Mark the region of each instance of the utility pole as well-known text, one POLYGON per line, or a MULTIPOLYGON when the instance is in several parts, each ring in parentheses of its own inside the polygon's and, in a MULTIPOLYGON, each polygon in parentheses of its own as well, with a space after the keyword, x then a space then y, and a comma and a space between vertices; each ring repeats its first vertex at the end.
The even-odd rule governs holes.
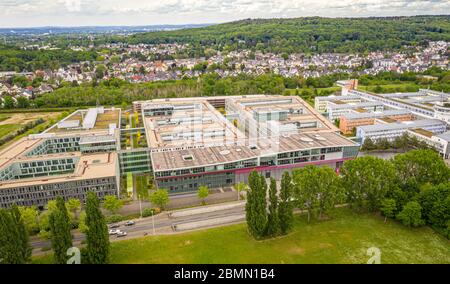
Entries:
POLYGON ((154 213, 156 212, 153 212, 152 217, 152 221, 153 231, 153 235, 155 235, 155 228, 154 217, 154 213))

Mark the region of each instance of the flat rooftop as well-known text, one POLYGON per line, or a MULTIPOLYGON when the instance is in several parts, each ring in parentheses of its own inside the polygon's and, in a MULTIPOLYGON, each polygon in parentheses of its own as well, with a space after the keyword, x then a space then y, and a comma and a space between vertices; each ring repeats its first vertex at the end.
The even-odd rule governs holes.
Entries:
POLYGON ((104 109, 103 113, 98 113, 95 119, 94 127, 90 129, 82 129, 83 121, 87 114, 89 110, 78 110, 71 114, 67 117, 61 121, 63 126, 65 121, 72 123, 78 122, 79 127, 67 128, 58 128, 58 124, 56 124, 52 127, 45 131, 45 133, 56 133, 60 134, 77 133, 88 133, 91 131, 108 130, 110 124, 116 124, 116 128, 120 128, 120 123, 121 109, 104 109))
POLYGON ((328 147, 355 146, 355 143, 333 132, 324 133, 294 134, 287 136, 280 136, 277 140, 261 139, 255 144, 228 146, 210 147, 198 149, 192 149, 164 152, 151 153, 152 163, 155 171, 160 171, 189 168, 228 163, 255 158, 259 156, 267 156, 274 155, 285 152, 289 152, 328 147))
MULTIPOLYGON (((117 157, 117 153, 106 153, 83 155, 79 153, 72 153, 70 157, 76 156, 80 158, 77 164, 74 172, 70 174, 65 174, 54 176, 45 176, 33 178, 20 179, 16 180, 0 181, 0 190, 13 187, 17 187, 39 185, 67 182, 108 177, 116 177, 117 157)), ((64 155, 58 155, 58 157, 64 157, 64 155)))
POLYGON ((164 104, 158 101, 154 102, 150 101, 146 102, 142 109, 161 107, 173 107, 175 111, 170 115, 144 116, 144 125, 146 129, 147 141, 150 148, 169 148, 189 145, 193 146, 220 143, 220 141, 242 139, 245 137, 239 130, 211 105, 205 100, 201 100, 197 99, 189 102, 185 100, 177 100, 164 101, 164 104))
POLYGON ((411 131, 412 131, 419 134, 424 136, 430 138, 433 136, 433 132, 428 131, 421 128, 417 128, 415 129, 411 129, 411 131))
POLYGON ((364 132, 383 131, 406 129, 419 128, 433 126, 445 126, 445 122, 435 119, 424 119, 422 120, 400 122, 384 124, 378 124, 361 126, 358 128, 364 131, 364 132))

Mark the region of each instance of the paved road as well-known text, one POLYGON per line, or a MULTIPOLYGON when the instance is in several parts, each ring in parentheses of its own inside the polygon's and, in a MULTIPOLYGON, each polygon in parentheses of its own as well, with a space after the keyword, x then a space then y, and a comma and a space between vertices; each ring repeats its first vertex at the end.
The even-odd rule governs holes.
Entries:
MULTIPOLYGON (((235 207, 230 209, 220 210, 216 210, 212 212, 200 213, 193 215, 178 217, 169 217, 170 211, 162 213, 154 217, 154 226, 156 235, 177 233, 172 228, 173 225, 209 220, 214 220, 218 218, 225 218, 231 216, 240 216, 239 220, 245 221, 245 207, 244 203, 240 203, 235 207)), ((118 223, 120 224, 119 230, 127 232, 127 237, 118 238, 115 236, 110 236, 110 241, 115 241, 140 237, 153 234, 153 217, 148 217, 134 220, 136 222, 135 225, 127 227, 123 225, 125 222, 118 223)), ((31 241, 33 249, 33 254, 36 255, 43 254, 42 248, 46 247, 50 247, 50 241, 39 239, 38 237, 34 237, 31 241)), ((85 235, 76 230, 73 234, 73 244, 78 247, 81 243, 85 238, 85 235)), ((220 208, 219 204, 216 208, 220 208)))

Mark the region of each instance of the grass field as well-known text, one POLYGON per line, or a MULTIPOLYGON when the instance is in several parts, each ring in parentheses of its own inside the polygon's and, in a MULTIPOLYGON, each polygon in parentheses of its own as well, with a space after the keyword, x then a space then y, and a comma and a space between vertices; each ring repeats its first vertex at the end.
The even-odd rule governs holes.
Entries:
MULTIPOLYGON (((420 87, 417 85, 413 83, 402 83, 400 84, 392 84, 380 85, 381 89, 382 89, 382 93, 387 93, 406 92, 417 92, 420 88, 424 88, 425 87, 420 87)), ((365 86, 361 85, 357 87, 359 88, 358 89, 367 91, 372 92, 376 92, 377 90, 377 86, 365 86)))
MULTIPOLYGON (((404 226, 392 220, 385 224, 383 218, 375 215, 354 213, 348 209, 340 209, 335 211, 330 220, 307 224, 304 217, 296 217, 295 227, 292 233, 287 236, 271 240, 261 241, 255 241, 248 235, 245 224, 236 225, 168 236, 149 237, 112 243, 112 263, 197 263, 201 264, 212 263, 226 264, 233 263, 366 263, 369 258, 366 253, 368 248, 377 246, 381 251, 381 263, 450 263, 450 242, 427 227, 412 229, 404 226)), ((52 261, 50 255, 34 259, 34 263, 48 263, 52 261)))
POLYGON ((5 125, 0 125, 0 138, 17 130, 23 126, 20 124, 3 124, 5 125))

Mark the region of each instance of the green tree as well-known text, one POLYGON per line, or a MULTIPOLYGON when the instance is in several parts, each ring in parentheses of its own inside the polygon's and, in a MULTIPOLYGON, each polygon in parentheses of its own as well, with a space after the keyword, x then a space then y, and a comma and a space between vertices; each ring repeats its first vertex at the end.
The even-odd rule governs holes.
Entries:
POLYGON ((364 139, 364 142, 362 146, 361 145, 361 150, 366 151, 368 151, 376 149, 376 146, 372 139, 368 138, 364 139))
POLYGON ((17 98, 17 108, 28 108, 30 105, 29 99, 25 97, 21 96, 17 98))
POLYGON ((162 210, 164 210, 164 207, 168 204, 169 200, 169 195, 167 190, 165 189, 158 189, 150 195, 150 199, 151 203, 157 206, 162 210))
POLYGON ((109 262, 110 246, 109 236, 108 232, 108 228, 106 224, 105 218, 101 212, 100 207, 100 202, 97 196, 94 192, 90 192, 87 194, 86 209, 86 225, 88 229, 86 233, 86 241, 87 245, 86 250, 87 262, 91 264, 105 264, 109 262))
POLYGON ((78 229, 80 230, 80 232, 87 234, 86 233, 88 230, 88 228, 86 224, 86 212, 84 211, 82 211, 79 216, 79 225, 78 229))
POLYGON ((342 181, 345 189, 348 200, 355 208, 366 208, 370 211, 373 211, 379 208, 381 200, 384 199, 388 192, 394 189, 396 185, 396 181, 395 170, 392 164, 388 161, 379 158, 369 156, 361 157, 345 162, 341 170, 342 181))
POLYGON ((14 108, 15 104, 13 98, 10 96, 6 96, 4 97, 3 98, 3 107, 6 109, 10 109, 14 108))
POLYGON ((310 216, 314 216, 317 212, 320 219, 323 213, 327 213, 329 210, 333 209, 335 205, 343 199, 344 193, 338 177, 332 168, 328 167, 323 167, 307 166, 307 167, 294 171, 293 176, 295 187, 295 196, 299 203, 299 208, 305 208, 308 212, 308 223, 310 220, 310 216))
POLYGON ((396 207, 396 203, 395 199, 389 199, 387 198, 382 200, 380 210, 385 217, 384 222, 385 224, 387 220, 387 218, 393 218, 395 217, 396 207))
POLYGON ((70 198, 66 203, 66 206, 69 211, 75 216, 77 216, 77 212, 81 209, 81 203, 79 199, 74 198, 70 198))
POLYGON ((404 154, 396 155, 393 160, 397 175, 402 185, 416 183, 420 185, 425 183, 438 184, 449 181, 450 177, 450 170, 444 161, 439 155, 439 154, 432 150, 414 150, 404 154))
POLYGON ((279 200, 280 200, 279 204, 278 213, 280 225, 280 233, 284 235, 288 233, 291 228, 292 228, 294 219, 293 212, 292 198, 293 192, 293 186, 292 182, 291 177, 288 172, 284 172, 282 178, 281 182, 281 186, 279 200))
POLYGON ((404 206, 402 211, 397 215, 397 219, 401 221, 404 225, 409 226, 417 227, 423 225, 424 225, 424 221, 422 217, 421 211, 422 209, 419 203, 415 201, 410 201, 412 202, 409 202, 404 206))
POLYGON ((269 211, 267 221, 267 228, 266 232, 267 236, 271 236, 272 237, 278 235, 280 230, 279 220, 278 213, 278 202, 277 189, 276 180, 272 177, 271 180, 269 190, 269 211))
POLYGON ((206 186, 200 186, 198 190, 198 197, 202 200, 202 204, 205 204, 205 200, 209 195, 209 188, 206 186))
POLYGON ((38 220, 39 212, 37 208, 35 206, 29 207, 20 206, 19 209, 22 221, 27 229, 28 234, 32 235, 37 233, 38 231, 39 233, 39 227, 38 220))
POLYGON ((234 187, 237 192, 238 196, 238 201, 240 198, 240 193, 248 190, 248 185, 242 182, 235 184, 234 187))
POLYGON ((448 182, 433 186, 423 186, 418 198, 422 208, 422 216, 432 227, 440 230, 444 230, 450 220, 450 183, 448 182))
POLYGON ((246 216, 247 224, 249 231, 253 237, 258 239, 264 236, 267 220, 266 203, 266 199, 267 185, 265 181, 264 177, 260 176, 256 171, 252 171, 249 176, 249 189, 247 197, 246 210, 246 216))
POLYGON ((103 208, 107 210, 112 214, 116 214, 118 210, 120 210, 123 206, 123 202, 116 197, 118 196, 112 195, 108 195, 104 197, 103 208))
POLYGON ((17 206, 14 204, 10 210, 0 209, 0 264, 25 264, 30 260, 32 251, 31 245, 29 243, 29 237, 24 223, 21 218, 20 212, 17 206))
POLYGON ((101 79, 106 75, 107 69, 105 65, 101 64, 97 65, 95 72, 96 76, 97 79, 101 79))
POLYGON ((50 214, 49 222, 50 226, 51 238, 51 245, 54 253, 54 257, 55 263, 60 264, 66 264, 68 258, 67 254, 67 250, 72 247, 72 243, 71 226, 69 215, 63 199, 61 196, 58 196, 56 201, 57 203, 57 209, 50 214))

